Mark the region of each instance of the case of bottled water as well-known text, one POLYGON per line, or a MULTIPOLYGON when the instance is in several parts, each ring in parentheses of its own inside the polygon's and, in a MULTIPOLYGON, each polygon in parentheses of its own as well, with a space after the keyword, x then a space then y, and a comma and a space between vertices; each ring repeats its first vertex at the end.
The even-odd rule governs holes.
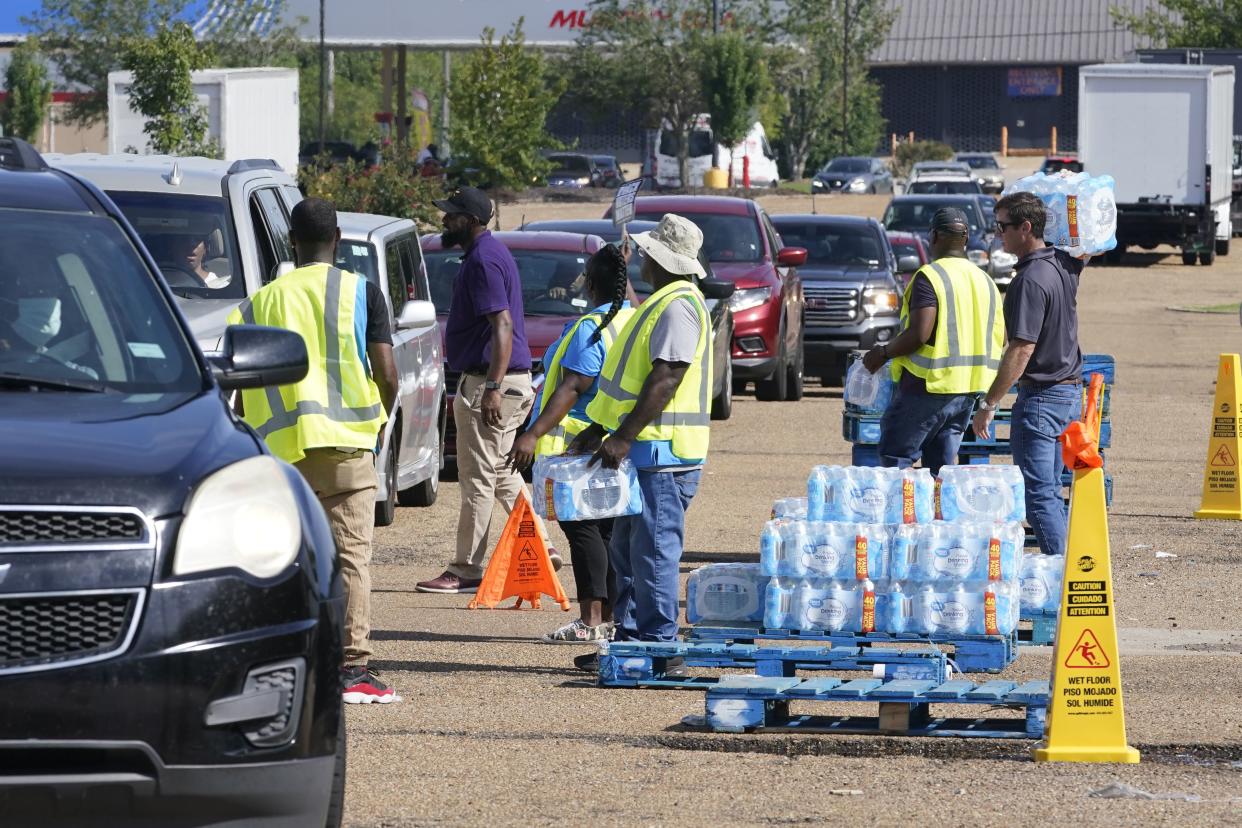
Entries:
POLYGON ((1115 183, 1112 177, 1105 175, 1093 177, 1084 172, 1076 173, 1063 171, 1049 175, 1038 173, 1016 181, 1005 190, 1006 195, 1019 191, 1031 192, 1044 202, 1046 217, 1044 240, 1074 256, 1093 255, 1113 249, 1116 245, 1117 210, 1115 200, 1115 183))
POLYGON ((1054 611, 1059 609, 1062 592, 1062 583, 1065 559, 1065 555, 1046 555, 1036 552, 1023 555, 1020 584, 1020 605, 1022 610, 1026 612, 1054 611))
POLYGON ((891 400, 894 386, 890 371, 887 364, 874 374, 865 368, 861 359, 853 359, 848 366, 844 388, 844 401, 865 413, 881 413, 886 410, 891 400))
MULTIPOLYGON (((932 635, 1009 635, 1016 629, 1019 616, 1019 602, 1016 585, 1006 582, 968 582, 949 585, 920 584, 914 587, 912 594, 902 593, 900 613, 910 612, 900 621, 907 627, 904 631, 932 635)), ((888 604, 890 620, 895 602, 891 589, 888 604)))
POLYGON ((996 522, 937 522, 921 525, 903 525, 895 528, 889 558, 888 576, 894 579, 924 583, 928 582, 1001 581, 1016 583, 1019 578, 1024 537, 1022 525, 1016 521, 996 522))
POLYGON ((757 563, 716 563, 704 566, 690 573, 687 583, 686 602, 686 618, 691 625, 706 622, 758 622, 764 619, 766 589, 770 579, 762 574, 757 563))
POLYGON ((1020 469, 1015 465, 979 464, 943 466, 938 473, 939 489, 937 504, 937 517, 946 521, 968 520, 973 521, 1022 521, 1026 517, 1024 480, 1020 469))
POLYGON ((929 522, 934 519, 934 482, 929 470, 854 466, 847 467, 821 465, 813 468, 808 480, 807 516, 809 521, 835 521, 888 524, 929 522))
POLYGON ((571 521, 608 518, 637 514, 642 512, 642 497, 634 467, 628 459, 623 460, 618 469, 608 469, 597 463, 592 466, 588 455, 558 455, 541 457, 536 460, 532 472, 534 510, 548 520, 571 521))
POLYGON ((807 516, 807 497, 787 497, 778 499, 774 502, 771 514, 773 520, 778 519, 805 520, 807 516))

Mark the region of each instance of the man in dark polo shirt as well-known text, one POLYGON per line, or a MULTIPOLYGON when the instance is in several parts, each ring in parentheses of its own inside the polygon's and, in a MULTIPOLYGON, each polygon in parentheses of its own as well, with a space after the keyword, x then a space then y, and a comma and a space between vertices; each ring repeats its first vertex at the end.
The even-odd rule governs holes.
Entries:
POLYGON ((507 512, 524 486, 521 476, 505 463, 518 429, 526 420, 534 401, 531 379, 531 356, 525 332, 522 290, 517 266, 509 250, 485 228, 493 215, 489 197, 473 187, 459 188, 449 199, 433 202, 444 212, 442 242, 444 249, 460 246, 465 253, 455 280, 445 334, 446 357, 450 369, 462 372, 453 407, 461 500, 455 558, 440 577, 416 584, 420 592, 461 593, 476 591, 483 574, 493 507, 497 500, 507 512))
POLYGON ((1076 294, 1084 262, 1044 243, 1045 210, 1042 200, 1029 192, 1016 192, 1001 199, 996 206, 996 229, 1007 252, 1019 256, 1016 276, 1006 292, 1004 311, 1009 341, 996 379, 982 401, 972 423, 976 433, 985 436, 999 402, 1016 380, 1019 390, 1013 407, 1010 439, 1014 461, 1021 468, 1025 481, 1027 517, 1044 554, 1060 554, 1065 551, 1067 520, 1061 481, 1062 464, 1058 439, 1070 422, 1081 416, 1082 396, 1081 384, 1082 358, 1078 337, 1076 294))

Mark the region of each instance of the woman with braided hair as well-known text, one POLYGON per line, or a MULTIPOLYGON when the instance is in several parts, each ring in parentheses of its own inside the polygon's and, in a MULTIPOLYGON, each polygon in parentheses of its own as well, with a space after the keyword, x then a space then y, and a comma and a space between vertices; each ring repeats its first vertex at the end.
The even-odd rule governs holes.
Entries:
MULTIPOLYGON (((535 457, 562 454, 571 439, 590 424, 584 411, 598 391, 598 379, 609 345, 633 312, 627 297, 630 293, 625 257, 617 247, 609 243, 593 255, 586 265, 586 290, 596 307, 567 326, 559 339, 548 348, 545 359, 545 380, 535 408, 539 414, 527 431, 515 440, 509 459, 515 470, 530 467, 535 457)), ((613 519, 559 522, 569 542, 581 615, 574 621, 542 637, 546 643, 589 643, 609 639, 611 631, 613 578, 607 559, 613 519)))

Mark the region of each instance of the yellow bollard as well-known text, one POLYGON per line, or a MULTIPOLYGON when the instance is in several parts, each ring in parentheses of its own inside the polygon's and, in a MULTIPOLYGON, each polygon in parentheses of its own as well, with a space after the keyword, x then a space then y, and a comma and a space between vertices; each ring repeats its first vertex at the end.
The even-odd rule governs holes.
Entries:
POLYGON ((704 172, 703 184, 705 188, 712 189, 727 189, 728 185, 728 171, 720 168, 712 168, 704 172))

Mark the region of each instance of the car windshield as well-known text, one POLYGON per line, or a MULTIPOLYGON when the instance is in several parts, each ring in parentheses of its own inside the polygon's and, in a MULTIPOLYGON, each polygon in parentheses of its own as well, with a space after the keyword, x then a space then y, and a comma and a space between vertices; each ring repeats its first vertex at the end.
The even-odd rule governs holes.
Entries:
MULTIPOLYGON (((696 157, 709 156, 713 154, 713 145, 712 134, 709 130, 696 129, 691 131, 689 143, 689 157, 696 157)), ((680 136, 673 130, 661 130, 659 153, 665 156, 674 157, 678 155, 680 147, 680 136)))
POLYGON ((241 264, 226 202, 223 197, 124 191, 109 191, 109 194, 135 229, 155 260, 170 287, 182 297, 244 298, 245 290, 241 264))
MULTIPOLYGON (((131 394, 155 394, 198 391, 203 386, 202 377, 191 348, 139 252, 112 218, 85 214, 51 214, 41 211, 0 210, 0 374, 29 379, 50 388, 57 385, 131 394)), ((21 386, 0 386, 1 391, 21 386)))
POLYGON ((881 241, 873 230, 865 226, 845 225, 817 222, 796 223, 788 221, 778 221, 775 226, 786 246, 803 247, 808 251, 807 264, 831 266, 860 265, 878 268, 885 257, 881 241))
POLYGON ((910 256, 920 259, 919 249, 913 242, 901 241, 890 241, 894 255, 899 259, 903 257, 910 256))
POLYGON ((337 249, 335 264, 338 268, 360 275, 377 287, 380 287, 376 253, 373 245, 366 242, 341 239, 337 249))
MULTIPOLYGON (((763 260, 763 249, 757 222, 754 217, 742 215, 697 213, 679 209, 673 211, 695 223, 703 233, 704 238, 703 247, 709 260, 716 263, 744 262, 753 263, 763 260)), ((658 220, 666 211, 642 211, 642 200, 638 200, 639 217, 648 220, 658 220)))
POLYGON ((577 173, 589 173, 591 169, 591 163, 586 157, 573 155, 555 155, 548 158, 549 162, 553 164, 554 168, 558 170, 577 173))
POLYGON ((957 159, 960 163, 965 163, 973 169, 997 169, 998 165, 995 159, 990 156, 964 156, 957 159))
POLYGON ((908 185, 907 190, 908 194, 937 194, 941 195, 954 194, 974 194, 980 191, 979 185, 971 180, 953 180, 949 181, 917 180, 908 185))
MULTIPOLYGON (((584 273, 589 254, 582 252, 510 249, 519 270, 525 316, 569 316, 581 314, 588 306, 589 298, 586 294, 584 273)), ((444 251, 425 251, 424 256, 430 282, 431 297, 439 314, 446 314, 450 311, 454 280, 460 266, 463 254, 459 249, 444 251)))
POLYGON ((893 201, 885 211, 883 222, 885 229, 923 233, 927 232, 936 211, 943 207, 951 207, 960 209, 965 213, 972 232, 976 233, 982 230, 982 219, 977 203, 964 199, 949 201, 922 200, 916 201, 893 201))
POLYGON ((615 169, 617 165, 614 158, 607 156, 597 156, 593 158, 595 165, 602 169, 615 169))
POLYGON ((864 173, 870 171, 870 163, 865 159, 842 158, 833 160, 824 168, 823 172, 864 173))

